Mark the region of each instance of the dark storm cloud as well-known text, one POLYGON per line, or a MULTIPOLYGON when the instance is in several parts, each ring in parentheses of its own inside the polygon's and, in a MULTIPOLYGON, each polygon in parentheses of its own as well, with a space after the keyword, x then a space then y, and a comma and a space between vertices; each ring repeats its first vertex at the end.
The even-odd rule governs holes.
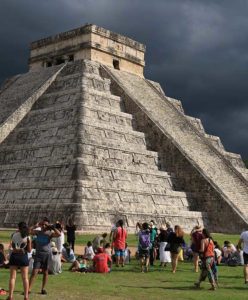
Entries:
POLYGON ((87 22, 96 24, 128 36, 146 44, 147 48, 146 61, 146 77, 160 82, 168 95, 182 100, 184 108, 187 114, 201 118, 208 133, 220 136, 225 146, 228 150, 242 154, 244 158, 248 158, 248 102, 246 98, 248 94, 247 80, 248 50, 248 1, 244 0, 214 0, 157 0, 153 1, 143 0, 48 0, 37 1, 29 0, 0 0, 0 18, 1 22, 0 31, 1 42, 0 53, 0 81, 7 77, 27 70, 28 46, 31 41, 80 26, 87 22))

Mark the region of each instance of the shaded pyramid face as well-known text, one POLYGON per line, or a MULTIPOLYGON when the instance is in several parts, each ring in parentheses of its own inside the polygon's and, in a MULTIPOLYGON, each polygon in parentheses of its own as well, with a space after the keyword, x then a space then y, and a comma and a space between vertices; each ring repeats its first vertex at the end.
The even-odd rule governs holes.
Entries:
POLYGON ((20 221, 25 220, 31 224, 46 216, 54 221, 59 220, 65 222, 72 216, 80 229, 101 231, 110 227, 111 223, 123 218, 130 229, 134 229, 137 221, 148 221, 154 218, 158 225, 170 220, 173 225, 180 224, 188 231, 195 225, 207 225, 218 231, 225 231, 226 219, 233 218, 232 232, 246 225, 246 212, 238 210, 247 200, 247 182, 237 169, 243 167, 236 162, 236 168, 227 160, 221 150, 217 150, 197 128, 183 115, 177 102, 163 96, 152 83, 138 76, 108 68, 90 60, 82 60, 55 67, 45 69, 40 73, 29 73, 15 78, 4 87, 0 96, 0 105, 6 110, 2 115, 2 142, 0 146, 0 185, 1 191, 0 226, 5 227, 15 226, 20 221), (20 89, 26 92, 17 102, 16 98, 20 89), (232 192, 238 200, 238 204, 231 198, 232 192), (234 184, 235 188, 229 189, 230 182, 234 184))

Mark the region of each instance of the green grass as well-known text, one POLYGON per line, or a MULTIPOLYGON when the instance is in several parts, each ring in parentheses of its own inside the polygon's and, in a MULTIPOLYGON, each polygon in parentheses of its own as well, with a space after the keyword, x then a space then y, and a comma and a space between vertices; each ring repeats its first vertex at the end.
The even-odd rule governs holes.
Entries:
MULTIPOLYGON (((35 283, 30 299, 47 299, 51 300, 72 299, 78 300, 85 299, 101 299, 105 300, 112 299, 133 299, 137 300, 142 299, 165 299, 169 300, 190 299, 203 299, 233 300, 240 299, 247 299, 248 287, 243 284, 243 267, 235 267, 219 266, 219 278, 220 286, 218 290, 214 292, 207 290, 210 286, 208 282, 203 282, 201 290, 196 290, 193 286, 199 275, 193 272, 193 266, 192 262, 179 262, 177 274, 172 274, 170 265, 161 271, 158 260, 156 266, 146 274, 141 274, 139 270, 138 262, 133 259, 132 263, 124 268, 118 268, 114 267, 111 273, 106 275, 98 274, 85 274, 71 273, 67 271, 69 264, 63 265, 63 273, 56 276, 49 276, 49 281, 47 287, 49 295, 46 297, 39 295, 42 277, 39 275, 35 283)), ((213 234, 213 237, 222 245, 224 240, 228 240, 236 245, 239 235, 233 235, 213 234)), ((0 269, 0 287, 7 289, 9 276, 9 271, 0 269)), ((15 292, 15 300, 22 299, 21 293, 23 289, 22 287, 20 275, 18 274, 15 292)), ((85 245, 88 241, 93 239, 94 235, 77 235, 77 244, 85 245)), ((0 242, 5 241, 9 241, 10 232, 0 232, 0 242)), ((130 246, 136 246, 136 239, 134 235, 129 235, 128 242, 130 246)), ((1 300, 7 297, 0 296, 1 300)), ((185 239, 189 240, 188 234, 185 239)))
MULTIPOLYGON (((243 284, 242 267, 229 267, 223 266, 219 267, 219 276, 220 286, 218 290, 213 292, 208 290, 210 286, 208 282, 204 282, 200 290, 194 289, 193 284, 197 279, 198 275, 192 271, 192 263, 188 262, 183 262, 179 263, 177 274, 172 274, 170 266, 163 270, 156 266, 145 274, 140 273, 137 262, 133 261, 131 265, 125 266, 125 268, 114 268, 110 274, 87 274, 71 273, 67 271, 68 264, 64 266, 64 270, 62 274, 55 276, 49 276, 47 288, 49 295, 45 297, 39 294, 42 277, 39 275, 35 283, 30 299, 50 299, 48 300, 75 299, 133 299, 137 300, 142 299, 165 299, 169 300, 190 299, 213 299, 224 300, 247 299, 248 287, 243 284)), ((0 270, 1 286, 7 289, 9 274, 8 270, 0 270)), ((20 274, 18 275, 15 296, 16 300, 24 298, 21 296, 22 288, 20 274)))

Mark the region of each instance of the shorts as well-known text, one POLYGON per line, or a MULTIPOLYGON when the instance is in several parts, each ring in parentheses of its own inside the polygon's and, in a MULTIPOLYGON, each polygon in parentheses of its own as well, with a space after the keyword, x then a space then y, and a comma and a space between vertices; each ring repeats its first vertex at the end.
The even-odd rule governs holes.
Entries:
POLYGON ((115 256, 117 256, 124 257, 125 251, 124 249, 116 249, 115 247, 115 256))
POLYGON ((248 254, 244 252, 243 253, 244 265, 248 265, 248 254))
POLYGON ((46 270, 48 269, 48 265, 49 253, 45 252, 38 252, 40 253, 36 253, 36 255, 34 257, 33 269, 39 269, 46 270))
POLYGON ((25 267, 29 266, 28 254, 27 256, 27 254, 19 253, 12 253, 10 257, 9 264, 11 266, 25 267))
POLYGON ((150 249, 140 249, 139 247, 139 258, 149 258, 150 256, 150 249))

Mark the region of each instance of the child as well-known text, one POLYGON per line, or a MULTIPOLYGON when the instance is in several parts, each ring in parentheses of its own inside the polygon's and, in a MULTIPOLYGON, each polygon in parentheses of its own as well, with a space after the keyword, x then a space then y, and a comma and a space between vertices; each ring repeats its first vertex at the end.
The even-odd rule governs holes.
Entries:
POLYGON ((95 254, 93 250, 92 243, 89 241, 88 240, 87 246, 85 247, 84 254, 84 258, 85 256, 88 260, 92 261, 95 255, 95 254))
POLYGON ((110 243, 107 243, 104 248, 104 253, 105 253, 111 258, 112 255, 112 251, 110 243))
POLYGON ((130 262, 131 256, 131 252, 129 248, 128 250, 128 245, 126 242, 125 246, 124 259, 125 264, 129 264, 130 262))

